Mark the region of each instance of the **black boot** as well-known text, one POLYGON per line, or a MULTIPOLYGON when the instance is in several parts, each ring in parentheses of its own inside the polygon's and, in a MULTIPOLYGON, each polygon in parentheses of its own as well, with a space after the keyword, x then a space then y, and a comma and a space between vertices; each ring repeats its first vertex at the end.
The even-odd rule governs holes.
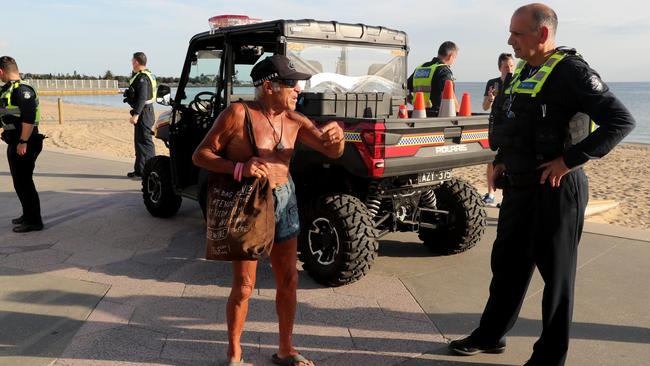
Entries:
POLYGON ((13 232, 20 233, 22 233, 34 231, 39 231, 43 229, 43 224, 41 223, 37 224, 33 224, 25 223, 23 221, 23 223, 13 228, 13 232))
POLYGON ((19 217, 15 218, 11 220, 12 224, 17 225, 19 225, 23 223, 24 221, 24 216, 22 215, 19 217))
POLYGON ((506 344, 505 340, 501 340, 495 344, 486 344, 474 339, 470 336, 467 337, 459 340, 452 341, 449 345, 449 349, 458 354, 463 355, 469 356, 474 355, 481 353, 490 353, 497 354, 505 352, 506 344))

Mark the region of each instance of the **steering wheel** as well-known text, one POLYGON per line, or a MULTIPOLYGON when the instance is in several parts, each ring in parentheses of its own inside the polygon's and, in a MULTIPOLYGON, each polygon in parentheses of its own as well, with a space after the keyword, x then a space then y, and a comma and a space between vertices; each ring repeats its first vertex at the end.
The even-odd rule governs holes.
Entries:
POLYGON ((204 91, 197 94, 194 98, 188 105, 189 108, 201 114, 209 114, 211 111, 211 107, 215 98, 216 93, 208 91, 204 91))

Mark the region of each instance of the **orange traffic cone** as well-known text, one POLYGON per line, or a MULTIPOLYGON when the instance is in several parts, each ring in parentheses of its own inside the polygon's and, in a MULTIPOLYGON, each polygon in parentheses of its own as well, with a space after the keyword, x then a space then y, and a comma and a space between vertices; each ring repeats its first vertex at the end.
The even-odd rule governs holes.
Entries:
POLYGON ((470 94, 466 92, 464 93, 463 94, 461 104, 459 112, 459 116, 470 116, 472 115, 471 111, 471 107, 470 94))
POLYGON ((413 105, 414 107, 412 114, 412 118, 427 118, 426 114, 424 96, 423 92, 416 92, 415 96, 415 100, 413 105))
POLYGON ((398 118, 399 118, 403 119, 408 118, 408 110, 406 105, 403 104, 399 106, 399 111, 398 118))
POLYGON ((439 117, 451 117, 456 116, 456 110, 455 97, 453 87, 453 82, 450 80, 446 80, 442 95, 439 112, 439 117))

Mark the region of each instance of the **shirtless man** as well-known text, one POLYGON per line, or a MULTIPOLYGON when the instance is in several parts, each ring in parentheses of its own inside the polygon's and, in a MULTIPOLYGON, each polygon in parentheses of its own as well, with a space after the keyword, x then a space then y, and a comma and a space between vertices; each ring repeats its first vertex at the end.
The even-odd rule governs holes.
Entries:
MULTIPOLYGON (((279 350, 273 357, 273 362, 280 365, 307 366, 315 365, 295 351, 292 342, 292 334, 296 308, 296 294, 298 275, 296 267, 299 224, 295 188, 289 173, 289 164, 297 141, 333 159, 340 157, 343 153, 345 141, 342 128, 336 123, 332 122, 319 129, 309 119, 295 111, 298 95, 302 91, 297 81, 310 79, 311 75, 296 71, 289 59, 282 55, 275 55, 257 63, 250 73, 256 90, 255 101, 246 104, 250 112, 253 129, 260 157, 254 157, 244 128, 245 112, 243 103, 233 103, 220 114, 211 130, 194 153, 193 161, 196 166, 212 171, 233 174, 236 162, 245 163, 242 174, 246 177, 267 177, 273 190, 276 227, 274 244, 270 259, 276 282, 276 310, 279 320, 279 350)), ((248 302, 255 285, 257 261, 233 261, 233 283, 226 309, 229 339, 228 357, 231 365, 243 365, 240 340, 248 308, 248 302)))

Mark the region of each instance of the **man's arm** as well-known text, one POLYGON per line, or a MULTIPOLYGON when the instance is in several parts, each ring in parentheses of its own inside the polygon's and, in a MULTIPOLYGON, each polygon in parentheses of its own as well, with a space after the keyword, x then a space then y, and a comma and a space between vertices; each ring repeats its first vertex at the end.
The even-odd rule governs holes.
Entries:
POLYGON ((407 88, 408 92, 407 94, 407 98, 406 102, 409 103, 413 103, 413 81, 414 73, 413 73, 408 77, 407 82, 407 88))
POLYGON ((413 90, 413 83, 414 73, 413 73, 408 77, 407 82, 407 88, 412 94, 413 90))
POLYGON ((631 132, 635 125, 635 120, 626 108, 614 95, 596 72, 589 67, 584 61, 570 60, 569 66, 562 69, 561 79, 566 81, 567 94, 574 97, 572 102, 577 104, 579 111, 587 114, 600 127, 595 131, 589 134, 585 139, 573 146, 562 156, 539 166, 543 171, 539 182, 543 185, 548 177, 552 187, 559 187, 561 178, 572 169, 592 159, 597 159, 603 157, 610 151, 626 136, 631 132))
MULTIPOLYGON (((26 86, 22 86, 14 91, 12 97, 20 107, 21 113, 20 118, 22 122, 20 140, 24 141, 28 141, 32 134, 36 118, 36 111, 38 104, 35 94, 32 89, 26 86)), ((17 154, 23 156, 26 152, 27 148, 27 144, 19 144, 17 146, 17 154)))
POLYGON ((330 122, 319 130, 314 124, 313 122, 304 116, 294 112, 293 116, 301 119, 301 126, 297 136, 297 140, 311 148, 325 155, 330 158, 336 159, 343 155, 345 144, 344 132, 337 122, 330 122))
POLYGON ((245 116, 243 108, 239 103, 233 103, 219 115, 208 133, 204 138, 195 151, 192 157, 193 163, 198 167, 206 169, 211 171, 232 174, 236 163, 220 156, 232 138, 234 131, 242 126, 245 116))
POLYGON ((492 80, 491 80, 487 82, 484 94, 484 98, 482 106, 483 110, 486 111, 490 109, 491 108, 494 101, 495 100, 494 89, 493 85, 491 85, 492 80))
POLYGON ((137 123, 138 116, 141 114, 143 109, 146 104, 149 95, 152 88, 151 83, 148 77, 142 75, 138 77, 134 86, 135 94, 135 101, 132 112, 131 123, 137 123))
POLYGON ((569 169, 585 163, 589 160, 601 158, 611 151, 620 141, 632 131, 636 123, 633 117, 627 109, 614 94, 610 91, 608 86, 601 80, 599 75, 584 62, 575 62, 576 68, 569 80, 569 89, 576 97, 581 112, 586 113, 599 127, 580 142, 569 149, 564 156, 564 161, 569 169))

